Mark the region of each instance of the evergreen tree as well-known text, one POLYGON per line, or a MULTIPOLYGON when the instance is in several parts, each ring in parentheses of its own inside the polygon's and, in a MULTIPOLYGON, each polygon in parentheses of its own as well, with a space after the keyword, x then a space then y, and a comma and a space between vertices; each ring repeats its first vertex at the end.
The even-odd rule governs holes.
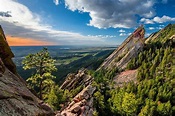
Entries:
POLYGON ((52 75, 52 72, 57 70, 55 64, 55 60, 51 58, 51 57, 47 49, 48 48, 43 48, 42 50, 34 54, 30 54, 26 56, 22 62, 23 66, 24 65, 23 67, 25 70, 30 69, 35 69, 35 74, 28 78, 27 81, 32 88, 36 90, 38 89, 39 94, 39 98, 42 99, 43 99, 43 93, 44 89, 48 89, 49 86, 50 88, 52 84, 53 86, 54 81, 52 80, 56 77, 52 75))

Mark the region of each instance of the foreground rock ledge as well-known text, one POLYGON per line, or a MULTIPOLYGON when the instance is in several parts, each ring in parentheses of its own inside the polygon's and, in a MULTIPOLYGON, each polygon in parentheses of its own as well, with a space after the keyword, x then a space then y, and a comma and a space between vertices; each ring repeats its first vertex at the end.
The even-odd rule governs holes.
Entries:
POLYGON ((52 109, 46 104, 45 104, 41 101, 35 96, 33 95, 27 87, 25 81, 18 75, 16 71, 16 67, 13 62, 11 58, 14 56, 7 42, 3 31, 0 25, 0 116, 54 116, 54 113, 52 109))

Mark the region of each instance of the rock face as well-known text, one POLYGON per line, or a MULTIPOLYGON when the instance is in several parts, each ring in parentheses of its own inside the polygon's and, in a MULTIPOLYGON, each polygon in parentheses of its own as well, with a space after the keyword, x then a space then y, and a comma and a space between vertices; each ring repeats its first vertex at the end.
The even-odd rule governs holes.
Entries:
POLYGON ((81 85, 84 85, 85 87, 92 83, 93 79, 90 75, 87 74, 87 70, 85 69, 81 69, 76 73, 78 74, 68 74, 68 76, 67 76, 65 81, 64 82, 60 87, 62 89, 66 89, 71 90, 76 88, 81 85))
POLYGON ((99 69, 103 68, 106 69, 111 69, 115 67, 119 67, 117 68, 122 69, 126 68, 127 64, 130 60, 132 58, 136 56, 137 56, 138 52, 144 47, 144 37, 145 31, 143 27, 144 26, 141 26, 133 32, 117 49, 106 59, 105 60, 102 64, 99 69))
POLYGON ((16 67, 12 60, 11 59, 13 56, 14 58, 14 55, 11 50, 10 47, 9 47, 7 42, 3 31, 1 25, 0 27, 0 57, 4 63, 4 64, 9 70, 15 74, 17 74, 16 71, 16 67))
POLYGON ((93 94, 96 89, 96 88, 91 85, 93 78, 89 75, 88 74, 86 69, 81 69, 75 74, 69 74, 66 79, 64 83, 62 84, 60 88, 63 89, 73 90, 74 89, 78 87, 83 85, 85 88, 80 91, 73 99, 60 113, 57 113, 57 116, 92 116, 93 110, 93 94))
POLYGON ((96 89, 96 88, 90 85, 89 85, 85 88, 73 98, 73 100, 62 112, 57 114, 57 116, 92 116, 93 114, 93 98, 92 96, 94 92, 96 89))
POLYGON ((27 87, 25 81, 19 76, 18 75, 16 71, 16 67, 11 58, 14 56, 6 40, 5 36, 1 27, 0 28, 0 116, 53 116, 54 114, 53 110, 46 104, 42 103, 37 97, 33 95, 27 87))

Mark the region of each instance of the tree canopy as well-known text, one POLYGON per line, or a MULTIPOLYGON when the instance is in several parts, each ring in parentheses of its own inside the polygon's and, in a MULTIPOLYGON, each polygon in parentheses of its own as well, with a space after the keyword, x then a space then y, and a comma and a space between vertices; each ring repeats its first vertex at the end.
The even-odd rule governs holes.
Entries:
POLYGON ((32 88, 37 90, 38 88, 39 94, 39 98, 42 99, 43 99, 43 94, 44 90, 47 91, 47 88, 53 84, 54 83, 53 79, 56 77, 52 75, 52 72, 57 70, 56 66, 55 65, 55 60, 51 58, 50 54, 49 53, 47 48, 43 48, 42 50, 34 54, 30 54, 26 56, 22 62, 24 70, 33 69, 35 70, 35 72, 32 76, 27 79, 27 81, 32 88))

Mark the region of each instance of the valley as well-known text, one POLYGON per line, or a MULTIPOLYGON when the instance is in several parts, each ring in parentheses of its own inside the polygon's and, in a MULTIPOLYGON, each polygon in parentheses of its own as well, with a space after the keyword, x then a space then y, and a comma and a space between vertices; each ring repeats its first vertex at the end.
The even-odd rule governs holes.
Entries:
POLYGON ((55 75, 58 77, 54 80, 59 83, 60 83, 64 80, 68 73, 70 73, 78 71, 79 69, 84 67, 85 68, 89 69, 96 70, 96 69, 111 52, 112 54, 113 50, 117 47, 101 47, 83 46, 32 46, 27 46, 23 47, 17 46, 19 47, 11 47, 12 50, 15 56, 13 59, 13 60, 17 67, 18 73, 26 80, 33 72, 34 74, 33 70, 24 70, 22 67, 22 61, 24 57, 31 53, 35 53, 42 49, 44 47, 48 48, 49 51, 52 58, 56 60, 56 64, 55 64, 58 69, 55 73, 54 71, 54 75, 55 75))

